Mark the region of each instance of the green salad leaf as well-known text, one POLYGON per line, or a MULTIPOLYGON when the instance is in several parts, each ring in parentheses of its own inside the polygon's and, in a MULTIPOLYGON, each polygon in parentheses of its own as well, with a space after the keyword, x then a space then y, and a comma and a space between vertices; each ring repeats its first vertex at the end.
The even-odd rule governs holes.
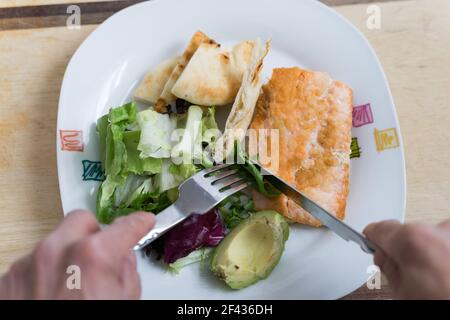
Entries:
POLYGON ((134 209, 131 211, 144 211, 151 212, 156 214, 163 210, 169 206, 174 202, 169 198, 168 191, 164 192, 159 192, 158 188, 148 192, 143 191, 136 196, 128 207, 134 209))
POLYGON ((136 121, 137 109, 135 103, 131 102, 117 108, 112 108, 109 113, 109 119, 112 124, 118 124, 127 126, 127 125, 135 122, 136 121))
POLYGON ((237 158, 237 164, 238 162, 243 170, 244 170, 253 177, 253 184, 257 189, 260 193, 268 197, 272 197, 279 196, 281 193, 263 179, 263 176, 260 171, 249 159, 245 154, 240 143, 236 141, 235 146, 235 154, 237 158))
POLYGON ((172 158, 176 164, 190 164, 196 160, 201 161, 202 157, 202 147, 201 142, 202 134, 202 123, 203 111, 200 107, 196 106, 191 106, 188 110, 186 123, 183 134, 181 138, 181 141, 174 146, 171 153, 172 158))
POLYGON ((253 200, 248 196, 241 192, 239 192, 227 198, 221 202, 218 206, 219 211, 227 228, 231 230, 235 227, 241 222, 251 216, 255 211, 253 200))
POLYGON ((112 108, 108 114, 98 119, 97 126, 97 130, 100 140, 100 150, 102 163, 106 176, 106 178, 99 188, 97 196, 97 212, 98 220, 103 223, 110 223, 116 216, 127 214, 135 210, 135 208, 125 206, 124 203, 130 203, 129 198, 132 193, 144 182, 145 177, 139 177, 136 175, 149 174, 153 174, 161 171, 162 162, 161 159, 150 158, 140 159, 137 147, 139 140, 140 131, 127 131, 127 127, 136 122, 137 112, 137 106, 133 103, 129 103, 116 108, 112 108))
POLYGON ((136 107, 134 103, 130 103, 110 110, 108 117, 104 116, 99 119, 97 123, 97 130, 102 141, 100 142, 102 162, 104 167, 106 178, 103 182, 98 193, 97 202, 97 214, 107 221, 106 215, 111 214, 107 209, 115 202, 111 199, 117 187, 123 184, 127 177, 128 173, 126 169, 127 154, 125 145, 123 139, 124 132, 127 125, 136 120, 136 107))
POLYGON ((109 125, 109 114, 107 114, 98 119, 96 127, 96 130, 99 136, 99 146, 100 158, 102 165, 103 169, 105 168, 106 152, 106 146, 107 138, 106 140, 107 133, 109 129, 108 127, 109 125))
POLYGON ((207 109, 206 114, 202 119, 202 144, 206 145, 205 149, 203 150, 202 155, 201 164, 203 168, 211 168, 214 164, 210 151, 210 145, 216 141, 222 134, 218 127, 217 123, 215 119, 215 107, 211 107, 207 109))
POLYGON ((174 273, 178 274, 182 268, 186 267, 188 265, 208 260, 214 248, 210 247, 202 247, 202 248, 195 250, 185 257, 177 259, 175 262, 169 264, 169 270, 174 273))
POLYGON ((124 183, 116 187, 114 195, 114 207, 120 207, 130 202, 130 198, 133 193, 143 184, 146 179, 145 177, 139 176, 133 174, 129 174, 126 179, 124 183))
POLYGON ((99 188, 97 196, 97 212, 98 220, 103 223, 110 223, 117 217, 138 210, 150 211, 157 213, 173 203, 178 197, 178 185, 203 168, 214 165, 202 150, 202 133, 208 129, 217 129, 217 124, 215 120, 215 111, 213 107, 205 109, 197 106, 190 106, 186 114, 181 116, 174 114, 161 114, 151 109, 147 109, 139 112, 134 103, 129 103, 110 110, 108 114, 99 118, 96 127, 100 141, 100 156, 106 177, 99 188), (177 123, 180 129, 185 129, 179 142, 174 144, 171 140, 172 136, 177 128, 177 123), (179 164, 170 157, 174 154, 178 154, 183 161, 179 164))
POLYGON ((199 168, 193 164, 182 164, 178 165, 172 164, 169 168, 169 172, 173 175, 176 181, 180 184, 199 171, 199 168))
POLYGON ((110 123, 108 132, 107 133, 106 161, 105 171, 106 175, 117 176, 124 173, 122 171, 124 164, 126 160, 126 148, 123 139, 124 125, 110 123))
POLYGON ((211 129, 215 129, 219 130, 218 127, 215 117, 215 107, 209 107, 206 112, 206 114, 202 119, 202 128, 203 140, 205 137, 204 135, 206 131, 211 129))
POLYGON ((161 172, 162 162, 161 158, 146 157, 148 158, 140 158, 140 153, 137 148, 139 143, 141 132, 139 131, 126 131, 123 135, 123 139, 126 149, 127 156, 126 169, 128 172, 133 173, 138 175, 147 174, 155 174, 161 172))
POLYGON ((176 115, 162 114, 150 109, 139 112, 137 116, 137 121, 141 130, 140 140, 137 149, 141 152, 139 157, 143 158, 151 157, 156 158, 170 158, 172 145, 171 142, 171 134, 176 129, 177 121, 176 115))
POLYGON ((179 182, 176 178, 176 176, 172 173, 170 169, 173 164, 171 160, 169 159, 163 159, 162 165, 161 172, 155 176, 155 182, 161 192, 163 192, 173 188, 178 187, 179 183, 179 182))

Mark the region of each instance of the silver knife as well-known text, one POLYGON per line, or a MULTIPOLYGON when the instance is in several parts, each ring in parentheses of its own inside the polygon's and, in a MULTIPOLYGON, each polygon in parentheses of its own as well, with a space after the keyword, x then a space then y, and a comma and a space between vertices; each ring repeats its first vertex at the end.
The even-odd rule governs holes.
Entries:
POLYGON ((276 176, 268 170, 264 168, 256 162, 251 160, 252 163, 259 168, 265 180, 282 193, 299 205, 313 216, 322 222, 326 226, 346 241, 352 241, 358 244, 365 253, 374 254, 377 248, 375 245, 362 234, 358 232, 342 221, 338 219, 323 208, 288 183, 276 176))

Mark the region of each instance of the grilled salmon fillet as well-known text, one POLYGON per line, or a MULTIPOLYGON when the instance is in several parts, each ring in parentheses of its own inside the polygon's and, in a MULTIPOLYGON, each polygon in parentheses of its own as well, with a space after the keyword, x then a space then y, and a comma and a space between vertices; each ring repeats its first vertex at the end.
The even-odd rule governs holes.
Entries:
MULTIPOLYGON (((272 168, 277 175, 292 185, 340 219, 344 219, 347 196, 349 191, 349 171, 352 118, 352 90, 341 82, 334 80, 324 73, 303 70, 297 67, 274 69, 271 79, 263 88, 257 103, 255 113, 251 125, 251 129, 278 129, 279 139, 279 163, 278 168, 272 168)), ((298 205, 283 195, 275 198, 267 198, 253 190, 256 210, 274 209, 289 219, 299 223, 318 227, 322 224, 298 205)))

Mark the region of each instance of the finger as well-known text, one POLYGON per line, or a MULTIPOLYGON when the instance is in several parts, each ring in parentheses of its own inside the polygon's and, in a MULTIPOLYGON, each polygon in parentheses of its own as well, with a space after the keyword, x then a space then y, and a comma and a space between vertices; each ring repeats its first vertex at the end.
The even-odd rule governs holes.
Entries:
POLYGON ((124 258, 120 274, 121 291, 123 295, 122 299, 140 299, 141 288, 140 283, 140 278, 137 271, 136 264, 136 258, 134 253, 130 251, 130 254, 124 258))
POLYGON ((438 225, 439 228, 447 230, 450 230, 450 219, 446 220, 442 222, 438 225))
POLYGON ((152 229, 155 223, 155 219, 153 214, 145 212, 139 212, 118 219, 108 228, 104 231, 95 235, 105 251, 111 255, 115 255, 116 257, 121 259, 138 241, 152 229))
POLYGON ((392 259, 391 259, 387 257, 383 264, 383 267, 380 267, 380 269, 386 276, 389 282, 395 290, 398 286, 400 282, 400 275, 397 263, 392 259))
POLYGON ((137 267, 137 261, 135 252, 131 250, 129 250, 129 252, 127 256, 130 262, 134 269, 138 268, 137 267))
POLYGON ((374 262, 382 271, 385 262, 387 258, 385 254, 382 250, 377 250, 374 255, 374 262))
POLYGON ((395 256, 397 249, 395 245, 392 240, 401 227, 401 223, 395 220, 389 220, 368 225, 363 232, 366 236, 378 246, 386 255, 391 256, 395 256))
POLYGON ((83 210, 74 210, 69 213, 63 220, 55 230, 47 239, 54 239, 59 243, 59 247, 63 248, 87 236, 97 232, 101 229, 100 228, 94 214, 91 212, 83 210))
POLYGON ((17 261, 11 266, 9 271, 0 279, 1 284, 0 285, 0 299, 5 300, 29 300, 34 298, 32 290, 26 290, 19 285, 17 285, 21 283, 30 284, 33 282, 32 274, 33 275, 31 268, 32 266, 32 258, 30 254, 26 256, 21 258, 17 261))

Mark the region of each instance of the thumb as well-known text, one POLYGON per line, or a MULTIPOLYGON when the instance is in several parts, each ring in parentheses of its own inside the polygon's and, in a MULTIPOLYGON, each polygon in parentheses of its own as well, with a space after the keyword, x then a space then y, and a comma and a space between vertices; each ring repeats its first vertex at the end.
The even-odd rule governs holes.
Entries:
POLYGON ((144 236, 155 226, 155 218, 153 214, 146 212, 138 212, 127 216, 116 219, 112 225, 98 235, 103 246, 107 252, 121 256, 129 250, 144 236))
POLYGON ((370 240, 376 244, 383 252, 389 256, 395 256, 396 246, 393 240, 395 236, 402 226, 400 222, 395 220, 389 220, 371 224, 366 227, 363 232, 367 237, 370 240))

